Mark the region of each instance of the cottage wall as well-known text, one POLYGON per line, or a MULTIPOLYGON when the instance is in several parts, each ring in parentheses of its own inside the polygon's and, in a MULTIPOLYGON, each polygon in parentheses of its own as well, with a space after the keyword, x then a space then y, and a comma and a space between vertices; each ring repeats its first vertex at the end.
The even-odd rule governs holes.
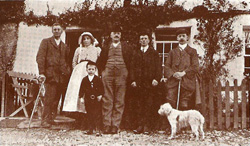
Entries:
MULTIPOLYGON (((28 26, 24 23, 20 23, 19 26, 18 39, 17 44, 16 57, 13 70, 17 72, 28 73, 34 74, 38 74, 38 67, 36 61, 36 55, 38 51, 40 43, 41 43, 42 39, 47 38, 52 36, 51 27, 45 26, 28 26)), ((63 33, 61 37, 62 41, 66 42, 65 41, 65 33, 63 33)))

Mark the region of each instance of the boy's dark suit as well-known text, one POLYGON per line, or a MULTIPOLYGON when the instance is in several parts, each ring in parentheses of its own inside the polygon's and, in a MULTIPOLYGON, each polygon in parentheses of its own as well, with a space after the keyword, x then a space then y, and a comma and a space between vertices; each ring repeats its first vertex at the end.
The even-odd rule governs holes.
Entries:
POLYGON ((81 85, 79 96, 82 97, 85 93, 85 103, 87 114, 88 123, 89 129, 100 128, 102 111, 101 106, 101 101, 98 101, 96 96, 103 95, 104 91, 102 82, 100 78, 96 76, 95 75, 92 81, 89 80, 88 76, 87 76, 83 78, 81 85))

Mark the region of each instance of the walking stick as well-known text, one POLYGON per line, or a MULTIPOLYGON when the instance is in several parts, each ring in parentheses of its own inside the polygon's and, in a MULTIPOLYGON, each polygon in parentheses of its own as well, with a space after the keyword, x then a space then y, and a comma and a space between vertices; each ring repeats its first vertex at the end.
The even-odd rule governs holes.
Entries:
POLYGON ((178 110, 179 103, 180 97, 180 90, 181 84, 181 80, 179 81, 178 90, 177 103, 176 109, 178 110))
POLYGON ((40 86, 39 91, 37 95, 37 97, 34 105, 30 119, 29 118, 28 131, 30 129, 30 125, 35 111, 37 106, 40 99, 40 94, 44 85, 45 80, 43 80, 40 86))

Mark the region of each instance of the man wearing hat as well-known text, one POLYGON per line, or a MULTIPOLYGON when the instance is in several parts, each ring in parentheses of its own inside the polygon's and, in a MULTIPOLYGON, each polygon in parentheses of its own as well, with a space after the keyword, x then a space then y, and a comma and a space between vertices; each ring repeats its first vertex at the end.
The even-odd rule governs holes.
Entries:
POLYGON ((102 74, 101 73, 104 87, 104 93, 102 109, 103 119, 103 127, 104 125, 103 132, 105 134, 114 134, 118 133, 118 129, 120 125, 124 109, 125 96, 127 80, 129 68, 130 58, 132 53, 129 47, 125 42, 121 42, 121 28, 117 25, 112 28, 110 35, 111 42, 104 46, 99 58, 97 62, 98 68, 102 74))
POLYGON ((179 108, 181 110, 187 110, 191 108, 190 105, 190 101, 194 100, 193 93, 195 92, 196 86, 196 74, 198 73, 198 69, 199 65, 197 51, 193 48, 192 48, 187 44, 189 37, 187 30, 183 29, 179 29, 176 33, 179 44, 177 47, 169 52, 169 55, 165 63, 165 75, 168 79, 167 84, 166 82, 167 92, 167 101, 175 108, 179 108), (179 94, 180 96, 179 100, 178 99, 177 98, 179 94), (177 107, 177 102, 179 101, 179 103, 178 103, 179 107, 177 107))

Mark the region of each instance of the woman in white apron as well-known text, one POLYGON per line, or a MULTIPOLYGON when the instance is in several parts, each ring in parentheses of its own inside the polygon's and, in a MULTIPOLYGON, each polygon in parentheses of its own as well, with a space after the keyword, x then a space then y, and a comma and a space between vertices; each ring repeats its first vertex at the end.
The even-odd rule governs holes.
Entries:
POLYGON ((100 56, 101 48, 97 47, 95 47, 96 40, 90 32, 85 32, 81 34, 81 35, 78 42, 80 46, 76 50, 74 54, 73 61, 72 60, 73 71, 71 75, 67 89, 63 106, 63 111, 70 112, 77 112, 86 113, 84 102, 79 100, 79 95, 80 87, 82 80, 87 74, 86 68, 86 64, 90 61, 96 62, 97 58, 100 56))

